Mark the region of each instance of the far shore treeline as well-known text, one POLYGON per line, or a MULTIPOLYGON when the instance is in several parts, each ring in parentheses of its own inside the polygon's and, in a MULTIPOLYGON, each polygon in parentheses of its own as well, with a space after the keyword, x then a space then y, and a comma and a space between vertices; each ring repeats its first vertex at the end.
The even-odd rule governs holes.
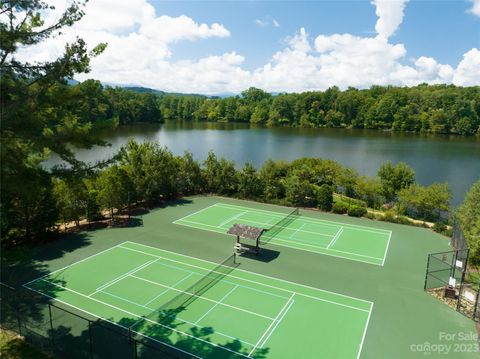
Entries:
POLYGON ((429 85, 425 84, 414 87, 373 86, 369 89, 360 90, 353 88, 342 91, 335 86, 326 90, 300 93, 289 93, 272 95, 260 89, 250 88, 239 95, 222 98, 197 95, 172 94, 141 88, 103 87, 99 81, 88 80, 73 86, 64 85, 59 91, 70 93, 71 98, 79 96, 89 102, 78 108, 79 115, 90 115, 94 111, 95 121, 114 120, 119 125, 140 122, 162 122, 166 120, 225 122, 237 122, 270 127, 283 126, 295 127, 380 129, 406 132, 469 135, 480 135, 480 87, 457 87, 453 85, 429 85), (90 111, 82 114, 82 110, 90 111))

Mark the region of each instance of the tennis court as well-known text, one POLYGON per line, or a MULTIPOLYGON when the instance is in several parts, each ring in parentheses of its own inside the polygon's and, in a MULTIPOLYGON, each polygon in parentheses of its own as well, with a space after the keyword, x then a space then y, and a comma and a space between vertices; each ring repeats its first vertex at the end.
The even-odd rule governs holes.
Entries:
POLYGON ((296 215, 290 212, 282 213, 283 208, 279 207, 279 211, 272 211, 222 203, 218 203, 186 216, 173 222, 185 226, 222 233, 226 233, 230 226, 236 223, 244 224, 263 228, 267 230, 263 236, 268 244, 272 244, 349 259, 376 265, 384 265, 392 232, 387 230, 369 227, 330 221, 296 215))
POLYGON ((281 280, 242 270, 232 256, 218 264, 137 243, 127 241, 25 284, 26 287, 91 315, 128 328, 132 333, 177 349, 193 357, 240 358, 270 357, 280 358, 359 358, 373 305, 371 302, 281 280))

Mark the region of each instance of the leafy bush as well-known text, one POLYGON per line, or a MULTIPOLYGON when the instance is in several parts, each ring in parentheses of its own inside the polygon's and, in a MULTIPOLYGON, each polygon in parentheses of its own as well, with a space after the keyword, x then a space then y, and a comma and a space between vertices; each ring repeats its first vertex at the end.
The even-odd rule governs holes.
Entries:
POLYGON ((364 216, 367 212, 367 210, 365 207, 355 206, 351 206, 348 210, 348 215, 354 217, 360 217, 364 216))
POLYGON ((441 234, 448 235, 448 228, 446 224, 442 222, 435 222, 432 228, 433 230, 434 231, 441 234))
POLYGON ((384 221, 389 222, 396 223, 396 217, 393 211, 389 210, 383 213, 385 214, 377 219, 381 220, 379 221, 384 221))
POLYGON ((330 211, 332 210, 333 202, 333 191, 332 187, 326 184, 324 184, 318 188, 317 193, 318 208, 325 211, 330 211))
POLYGON ((395 223, 406 225, 412 225, 413 223, 413 221, 407 217, 403 216, 397 216, 395 220, 395 223))
POLYGON ((344 203, 340 202, 337 202, 333 205, 332 210, 333 212, 337 214, 343 214, 347 213, 348 209, 346 205, 344 203))
POLYGON ((373 220, 377 219, 376 215, 373 213, 367 211, 366 215, 364 216, 367 218, 373 220))

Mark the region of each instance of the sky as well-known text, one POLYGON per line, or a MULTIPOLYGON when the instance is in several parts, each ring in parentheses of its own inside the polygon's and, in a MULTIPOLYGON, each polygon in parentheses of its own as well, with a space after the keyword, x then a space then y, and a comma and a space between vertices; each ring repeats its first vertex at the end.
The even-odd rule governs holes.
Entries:
MULTIPOLYGON (((90 73, 77 76, 77 80, 93 78, 108 84, 142 86, 172 92, 215 94, 238 93, 252 86, 273 92, 299 92, 325 89, 332 86, 366 88, 375 85, 412 86, 421 83, 452 83, 459 86, 480 86, 480 0, 334 0, 287 1, 281 0, 257 1, 253 0, 231 1, 90 0, 86 5, 84 18, 61 35, 37 45, 22 48, 16 56, 31 62, 49 60, 61 54, 64 44, 78 36, 84 39, 91 48, 102 41, 109 44, 103 54, 92 60, 90 73)), ((46 24, 55 20, 70 0, 48 0, 57 10, 46 14, 46 24)))

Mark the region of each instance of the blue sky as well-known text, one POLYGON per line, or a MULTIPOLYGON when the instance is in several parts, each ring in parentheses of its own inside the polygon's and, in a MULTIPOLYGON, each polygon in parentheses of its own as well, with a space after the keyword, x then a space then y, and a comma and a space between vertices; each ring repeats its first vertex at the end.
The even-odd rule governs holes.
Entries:
MULTIPOLYGON (((374 35, 376 22, 375 7, 367 0, 346 1, 280 1, 152 1, 158 13, 163 13, 173 16, 186 15, 202 23, 218 22, 226 26, 232 33, 231 38, 199 43, 179 43, 173 47, 176 59, 207 56, 217 53, 235 50, 246 57, 245 66, 251 70, 267 62, 273 53, 285 47, 284 39, 303 26, 313 37, 320 34, 348 33, 359 36, 374 35), (279 22, 279 27, 269 26, 261 27, 255 23, 257 19, 262 20, 274 19, 279 22)), ((413 0, 406 5, 404 21, 391 40, 405 44, 411 57, 417 58, 423 55, 430 56, 443 63, 456 64, 461 60, 464 53, 473 47, 480 47, 480 18, 466 11, 472 7, 471 2, 459 0, 450 1, 442 0, 413 0)))
MULTIPOLYGON (((302 1, 230 1, 90 0, 85 9, 85 17, 62 35, 35 46, 26 47, 18 54, 32 61, 50 59, 60 54, 66 42, 80 35, 91 48, 100 42, 109 43, 106 51, 92 62, 92 72, 79 76, 79 80, 94 78, 110 84, 143 86, 167 91, 210 94, 237 93, 252 86, 275 92, 299 92, 313 90, 323 90, 331 86, 366 88, 373 85, 413 86, 420 83, 452 83, 458 86, 480 86, 480 0, 408 0, 302 1)), ((46 26, 57 17, 71 0, 49 0, 57 9, 47 17, 46 26)))

